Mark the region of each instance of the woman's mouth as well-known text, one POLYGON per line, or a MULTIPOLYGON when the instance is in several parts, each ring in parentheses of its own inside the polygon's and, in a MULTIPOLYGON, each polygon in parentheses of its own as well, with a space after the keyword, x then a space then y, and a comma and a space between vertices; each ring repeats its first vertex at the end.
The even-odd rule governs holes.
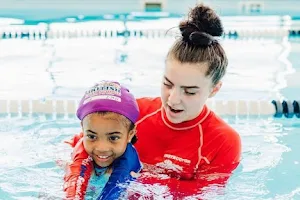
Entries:
POLYGON ((169 106, 168 106, 169 110, 173 113, 178 114, 176 113, 180 113, 184 110, 178 109, 173 108, 169 106))

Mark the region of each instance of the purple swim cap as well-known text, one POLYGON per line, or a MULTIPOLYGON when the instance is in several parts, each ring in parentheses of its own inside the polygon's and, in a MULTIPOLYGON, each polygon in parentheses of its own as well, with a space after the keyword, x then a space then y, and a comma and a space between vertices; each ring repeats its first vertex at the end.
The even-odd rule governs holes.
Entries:
POLYGON ((139 109, 136 100, 132 94, 130 93, 128 89, 121 85, 117 82, 111 81, 101 81, 87 91, 85 93, 79 104, 77 111, 77 117, 81 120, 89 114, 96 112, 105 112, 105 111, 118 113, 128 118, 131 122, 135 123, 139 115, 139 109))

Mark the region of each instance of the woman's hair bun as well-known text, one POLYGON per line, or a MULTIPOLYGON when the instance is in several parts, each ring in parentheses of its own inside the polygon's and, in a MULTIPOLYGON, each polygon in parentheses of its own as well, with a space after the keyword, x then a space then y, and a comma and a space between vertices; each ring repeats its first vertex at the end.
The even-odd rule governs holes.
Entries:
POLYGON ((192 9, 189 14, 187 20, 181 22, 179 26, 184 41, 193 43, 194 45, 207 46, 208 46, 212 44, 217 41, 216 40, 213 36, 221 36, 223 33, 223 27, 220 19, 218 15, 209 7, 202 4, 200 4, 192 9))

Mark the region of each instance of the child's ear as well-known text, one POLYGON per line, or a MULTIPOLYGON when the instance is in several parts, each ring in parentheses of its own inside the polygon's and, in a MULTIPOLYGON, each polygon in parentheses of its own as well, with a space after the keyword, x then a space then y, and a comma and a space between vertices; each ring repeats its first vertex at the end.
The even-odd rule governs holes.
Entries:
POLYGON ((134 126, 134 128, 130 131, 129 132, 128 139, 128 143, 131 143, 133 137, 135 136, 136 132, 136 126, 134 126))
POLYGON ((81 126, 82 132, 84 132, 83 127, 83 122, 81 120, 81 124, 80 122, 81 126))

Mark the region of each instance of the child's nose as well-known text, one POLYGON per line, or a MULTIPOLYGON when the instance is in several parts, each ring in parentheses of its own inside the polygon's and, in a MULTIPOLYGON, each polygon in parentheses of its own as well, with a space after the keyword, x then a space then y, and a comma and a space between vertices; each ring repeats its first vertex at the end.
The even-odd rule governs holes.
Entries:
POLYGON ((103 141, 97 141, 97 142, 94 147, 94 149, 98 152, 105 152, 110 151, 110 146, 109 142, 103 141))

